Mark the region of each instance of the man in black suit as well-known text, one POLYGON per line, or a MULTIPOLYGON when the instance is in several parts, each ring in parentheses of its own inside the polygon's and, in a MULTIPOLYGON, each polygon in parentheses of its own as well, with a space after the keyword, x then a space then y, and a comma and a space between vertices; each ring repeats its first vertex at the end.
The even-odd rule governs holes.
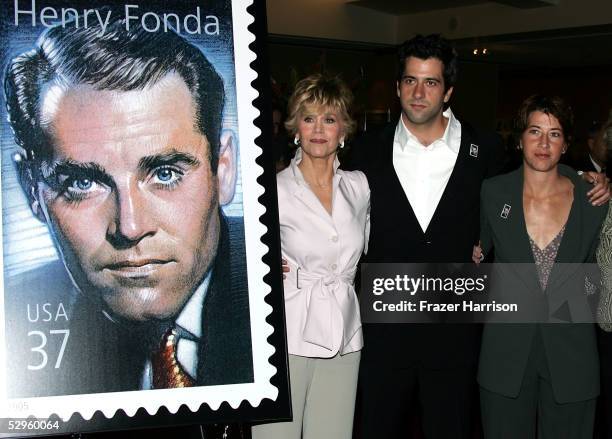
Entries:
MULTIPOLYGON (((416 36, 400 46, 397 91, 402 109, 401 120, 356 145, 353 164, 366 173, 371 189, 371 230, 366 261, 371 263, 468 262, 479 233, 479 193, 482 180, 498 173, 504 165, 503 146, 495 134, 480 133, 465 123, 458 121, 448 107, 457 75, 457 55, 450 43, 438 35, 416 36)), ((407 421, 420 405, 423 429, 427 438, 466 438, 470 435, 475 372, 479 343, 479 328, 472 325, 412 324, 378 324, 365 322, 361 374, 363 435, 365 439, 384 437, 407 437, 407 421)))
POLYGON ((567 163, 576 170, 589 171, 608 174, 607 160, 607 151, 605 146, 599 137, 603 126, 598 122, 594 122, 589 128, 587 132, 587 141, 586 146, 579 145, 579 149, 567 163))
POLYGON ((71 25, 50 27, 39 39, 36 48, 13 59, 8 68, 5 83, 8 114, 19 152, 14 156, 22 185, 33 214, 47 224, 62 261, 6 281, 5 296, 9 367, 9 393, 17 397, 85 393, 252 382, 253 373, 242 219, 225 218, 220 207, 233 199, 236 177, 236 149, 230 133, 222 130, 224 91, 222 79, 201 51, 174 32, 151 32, 118 18, 104 27, 71 25))

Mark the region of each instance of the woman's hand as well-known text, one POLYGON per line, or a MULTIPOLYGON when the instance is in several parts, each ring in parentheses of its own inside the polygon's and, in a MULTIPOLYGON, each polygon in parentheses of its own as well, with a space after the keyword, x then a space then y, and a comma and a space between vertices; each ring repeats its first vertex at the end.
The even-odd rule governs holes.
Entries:
POLYGON ((286 259, 282 258, 281 261, 281 266, 283 274, 283 279, 286 279, 286 275, 283 273, 286 273, 290 271, 290 267, 288 266, 288 262, 286 259))
POLYGON ((583 172, 581 175, 585 180, 594 185, 594 186, 587 194, 591 203, 596 206, 602 205, 608 202, 611 196, 610 189, 610 179, 604 174, 590 171, 588 172, 583 172))
POLYGON ((484 258, 481 247, 480 246, 480 241, 479 244, 474 246, 473 248, 472 259, 475 264, 479 265, 482 261, 484 258))

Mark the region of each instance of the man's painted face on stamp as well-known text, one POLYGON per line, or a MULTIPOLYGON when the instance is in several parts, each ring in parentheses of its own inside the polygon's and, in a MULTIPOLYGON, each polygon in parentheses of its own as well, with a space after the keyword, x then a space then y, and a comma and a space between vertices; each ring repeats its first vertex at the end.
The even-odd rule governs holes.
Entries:
POLYGON ((50 86, 41 98, 41 119, 53 143, 50 160, 41 167, 43 177, 36 190, 40 209, 33 210, 49 224, 67 268, 82 292, 102 302, 111 315, 138 321, 169 318, 177 314, 214 263, 220 232, 219 200, 226 200, 233 191, 233 147, 222 144, 217 175, 211 169, 209 158, 209 140, 196 127, 196 106, 184 81, 176 74, 169 74, 158 82, 141 90, 127 91, 97 90, 88 85, 50 86))

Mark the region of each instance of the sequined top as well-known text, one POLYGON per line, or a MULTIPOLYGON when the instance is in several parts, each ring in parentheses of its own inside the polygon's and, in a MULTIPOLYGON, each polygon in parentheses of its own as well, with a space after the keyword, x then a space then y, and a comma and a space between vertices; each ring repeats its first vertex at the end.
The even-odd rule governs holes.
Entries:
POLYGON ((597 253, 597 261, 601 270, 602 280, 602 292, 598 308, 598 321, 601 328, 606 331, 612 332, 612 209, 609 209, 608 214, 603 224, 600 236, 600 241, 597 253))
POLYGON ((566 226, 564 225, 556 236, 544 249, 540 249, 534 241, 529 236, 529 240, 531 247, 539 279, 540 285, 543 291, 546 290, 548 280, 557 255, 557 254, 566 226))

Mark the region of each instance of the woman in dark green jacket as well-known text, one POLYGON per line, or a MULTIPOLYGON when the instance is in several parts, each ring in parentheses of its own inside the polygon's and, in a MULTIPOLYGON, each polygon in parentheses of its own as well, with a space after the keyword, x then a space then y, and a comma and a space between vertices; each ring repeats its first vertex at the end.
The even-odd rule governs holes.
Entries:
POLYGON ((524 324, 487 324, 484 329, 478 373, 485 438, 534 438, 537 430, 539 438, 592 438, 595 404, 599 389, 599 363, 594 325, 570 323, 585 320, 585 315, 589 315, 589 300, 585 292, 586 262, 593 262, 601 224, 608 206, 594 207, 587 198, 588 184, 570 168, 558 164, 560 159, 567 150, 572 117, 569 107, 558 97, 532 96, 523 103, 519 112, 523 166, 516 171, 484 181, 481 194, 481 245, 484 255, 494 247, 495 262, 516 265, 515 275, 505 277, 501 288, 506 297, 519 297, 533 309, 523 309, 524 324))

